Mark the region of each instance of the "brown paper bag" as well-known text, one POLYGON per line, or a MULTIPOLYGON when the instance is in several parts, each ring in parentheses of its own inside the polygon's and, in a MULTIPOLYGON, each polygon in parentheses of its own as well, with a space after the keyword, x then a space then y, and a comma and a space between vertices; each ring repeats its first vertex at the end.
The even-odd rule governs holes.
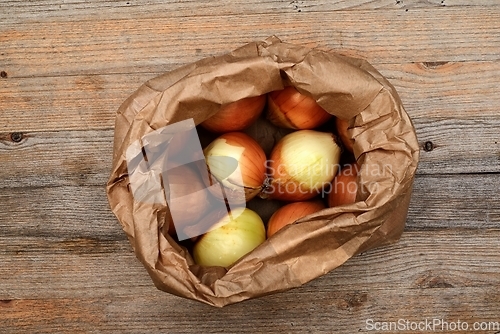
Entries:
MULTIPOLYGON (((284 43, 274 36, 264 41, 248 44, 225 55, 201 60, 156 77, 143 85, 122 104, 118 111, 116 121, 112 172, 107 185, 107 193, 110 206, 125 231, 138 258, 144 265, 158 289, 218 307, 296 287, 327 273, 362 251, 397 241, 403 232, 419 155, 419 148, 414 128, 393 86, 366 61, 301 46, 284 43), (280 89, 286 85, 293 85, 300 91, 311 96, 327 111, 337 117, 350 121, 350 136, 355 139, 354 154, 360 168, 358 201, 354 204, 328 209, 303 218, 296 223, 288 226, 238 261, 228 269, 217 267, 204 268, 195 264, 187 248, 174 241, 165 231, 165 225, 168 220, 168 208, 160 204, 134 199, 127 170, 127 150, 141 141, 144 136, 167 125, 192 118, 197 125, 217 112, 222 104, 280 89)), ((263 128, 257 138, 263 146, 269 146, 272 128, 263 128)), ((144 185, 152 181, 144 174, 144 185)))

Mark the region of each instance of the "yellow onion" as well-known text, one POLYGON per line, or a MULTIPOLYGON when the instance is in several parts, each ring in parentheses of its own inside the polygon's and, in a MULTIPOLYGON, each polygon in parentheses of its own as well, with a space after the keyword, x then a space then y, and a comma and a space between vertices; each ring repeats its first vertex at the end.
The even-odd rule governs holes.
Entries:
POLYGON ((168 205, 172 219, 168 231, 172 236, 175 230, 181 230, 186 226, 192 225, 200 220, 210 209, 210 194, 206 189, 205 185, 197 171, 188 165, 181 165, 171 169, 164 173, 164 184, 166 191, 168 205))
POLYGON ((266 168, 265 164, 266 158, 264 151, 254 139, 246 134, 241 132, 230 132, 220 136, 213 141, 204 149, 204 153, 210 177, 210 183, 207 185, 212 185, 216 182, 220 182, 223 188, 226 197, 235 202, 244 203, 257 195, 261 190, 266 177, 266 168))
POLYGON ((351 204, 355 202, 358 188, 357 182, 357 178, 358 170, 357 164, 348 164, 341 169, 332 182, 332 186, 328 195, 328 203, 329 207, 333 207, 342 205, 347 204, 351 204))
POLYGON ((277 126, 292 129, 311 129, 315 128, 329 120, 333 116, 327 112, 312 98, 299 92, 296 88, 289 86, 282 90, 270 92, 268 95, 268 106, 267 117, 271 123, 277 126))
POLYGON ((279 230, 285 226, 293 223, 299 219, 311 214, 315 213, 325 208, 324 202, 318 200, 316 201, 312 201, 296 202, 288 204, 278 209, 271 217, 268 222, 267 231, 267 238, 269 238, 279 230))
POLYGON ((341 119, 337 117, 335 121, 336 121, 336 127, 338 135, 345 149, 350 152, 353 152, 353 148, 354 140, 349 136, 348 131, 349 122, 345 120, 341 119))
POLYGON ((266 233, 264 223, 258 214, 251 210, 246 208, 239 208, 232 211, 218 222, 213 229, 203 235, 196 243, 193 250, 193 256, 196 263, 203 266, 214 266, 229 267, 242 257, 264 242, 266 238, 266 233))
POLYGON ((319 194, 322 188, 328 185, 333 179, 339 168, 339 161, 341 154, 341 148, 337 145, 335 136, 331 133, 308 130, 300 130, 291 133, 282 138, 273 149, 271 153, 270 159, 267 163, 269 181, 260 197, 291 201, 301 201, 310 199, 319 194))
POLYGON ((201 123, 201 126, 210 131, 220 133, 240 131, 246 128, 256 121, 262 112, 266 102, 266 96, 264 95, 245 98, 222 106, 218 112, 208 119, 201 123))

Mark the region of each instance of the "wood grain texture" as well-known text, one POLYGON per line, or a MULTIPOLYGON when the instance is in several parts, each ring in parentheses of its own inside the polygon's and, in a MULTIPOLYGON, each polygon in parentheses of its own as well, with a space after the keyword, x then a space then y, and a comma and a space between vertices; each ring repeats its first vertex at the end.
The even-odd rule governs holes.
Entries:
MULTIPOLYGON (((277 300, 272 296, 220 310, 211 309, 203 305, 194 304, 167 297, 147 295, 133 298, 89 298, 81 300, 63 299, 12 301, 3 308, 16 320, 6 322, 8 328, 17 333, 29 333, 33 330, 41 332, 76 333, 102 332, 111 333, 148 333, 152 332, 185 333, 200 331, 207 333, 349 333, 368 333, 366 321, 370 319, 381 321, 396 321, 403 319, 411 322, 438 319, 451 322, 459 320, 470 323, 471 329, 474 322, 490 322, 490 330, 477 332, 482 333, 495 333, 498 323, 495 310, 482 307, 485 299, 495 303, 495 297, 488 295, 482 290, 472 288, 460 289, 444 289, 436 288, 425 290, 404 290, 395 296, 389 291, 345 290, 340 292, 317 289, 305 289, 304 294, 287 293, 282 299, 283 307, 276 307, 277 300), (312 293, 321 293, 324 298, 312 300, 302 298, 312 293), (431 300, 443 300, 443 304, 431 304, 431 300), (465 313, 472 315, 464 319, 460 317, 465 313), (23 318, 19 317, 21 314, 32 316, 23 318), (24 310, 30 310, 28 314, 24 310)), ((414 333, 414 330, 401 330, 400 333, 414 333)), ((453 333, 471 333, 471 331, 453 331, 453 333)))
MULTIPOLYGON (((500 179, 497 174, 481 174, 441 175, 418 175, 415 180, 413 193, 407 220, 407 229, 415 230, 426 229, 469 228, 477 229, 500 228, 500 207, 497 202, 500 194, 500 179)), ((500 239, 498 244, 500 248, 500 239)))
MULTIPOLYGON (((58 236, 70 239, 77 238, 113 240, 122 240, 124 236, 117 220, 109 209, 104 186, 76 186, 0 188, 0 199, 3 208, 0 212, 0 226, 3 236, 8 237, 24 236, 29 237, 45 237, 58 236)), ((417 177, 414 186, 414 190, 408 215, 407 230, 426 230, 456 228, 479 229, 500 227, 500 207, 498 203, 500 192, 500 178, 494 174, 469 174, 458 177, 451 175, 425 175, 417 177)))
POLYGON ((323 0, 295 1, 258 0, 248 1, 241 0, 231 1, 222 0, 217 2, 173 1, 150 0, 146 2, 126 1, 74 1, 62 3, 58 1, 30 1, 28 6, 24 0, 7 0, 0 3, 0 8, 6 8, 0 12, 1 21, 36 19, 42 17, 66 17, 70 15, 74 18, 86 17, 107 18, 111 16, 115 17, 128 14, 132 15, 138 12, 153 15, 158 12, 167 12, 171 16, 195 16, 200 14, 213 16, 264 13, 269 11, 276 12, 314 12, 377 9, 387 10, 392 9, 427 8, 462 7, 468 8, 498 6, 498 2, 494 0, 483 0, 479 2, 473 2, 465 0, 408 0, 404 1, 384 0, 341 0, 327 1, 323 0))
MULTIPOLYGON (((109 176, 112 156, 113 130, 91 131, 55 131, 23 133, 21 143, 13 142, 9 133, 0 134, 0 164, 4 167, 0 169, 0 188, 32 186, 97 185, 104 186, 109 176)), ((500 119, 492 117, 479 117, 474 118, 414 120, 419 140, 422 146, 429 140, 433 143, 433 151, 422 150, 418 174, 480 173, 498 173, 500 169, 500 136, 498 130, 500 119)))
POLYGON ((320 21, 316 12, 293 13, 275 13, 205 16, 192 16, 173 17, 163 10, 147 15, 139 8, 123 17, 74 19, 67 16, 60 18, 38 18, 16 22, 3 22, 0 29, 0 41, 4 46, 0 55, 0 67, 11 77, 78 75, 143 72, 158 72, 203 58, 228 52, 246 43, 276 35, 287 42, 338 50, 367 59, 376 64, 383 63, 458 61, 494 61, 499 59, 500 27, 496 24, 500 19, 500 6, 470 8, 461 7, 440 9, 418 8, 406 11, 405 9, 352 11, 322 11, 320 21))
POLYGON ((0 172, 2 180, 0 187, 20 187, 27 186, 36 187, 50 185, 79 185, 98 184, 104 186, 111 170, 113 130, 99 131, 65 131, 30 133, 23 133, 21 143, 12 142, 11 135, 5 133, 0 139, 0 161, 3 167, 0 172))
MULTIPOLYGON (((302 293, 285 293, 279 301, 273 296, 251 301, 220 310, 213 309, 169 296, 147 294, 133 297, 26 300, 14 300, 3 306, 4 315, 10 316, 4 323, 6 329, 13 333, 87 333, 91 332, 122 333, 148 333, 152 332, 185 333, 200 331, 207 333, 331 333, 374 332, 367 327, 367 321, 405 321, 414 322, 440 320, 448 322, 468 322, 471 329, 475 322, 489 322, 490 329, 478 333, 496 333, 498 326, 496 309, 484 308, 485 300, 493 304, 499 301, 493 296, 480 289, 470 288, 455 289, 451 288, 438 288, 423 290, 403 290, 395 296, 390 290, 375 291, 362 289, 337 291, 325 290, 316 287, 311 289, 304 288, 302 293), (309 299, 305 296, 321 293, 321 299, 309 299), (430 303, 434 300, 441 300, 440 304, 430 303), (278 308, 277 302, 284 304, 278 308), (471 315, 464 318, 464 314, 471 315)), ((471 330, 455 330, 453 333, 471 333, 471 330)), ((415 329, 397 331, 403 333, 414 333, 415 329)))
POLYGON ((13 78, 9 77, 0 81, 0 97, 2 120, 0 127, 0 132, 33 131, 39 131, 73 129, 79 130, 110 129, 114 128, 114 119, 116 111, 123 101, 146 81, 152 78, 153 74, 137 74, 67 76, 59 77, 13 78))
POLYGON ((4 263, 25 262, 23 271, 7 273, 0 269, 3 279, 0 299, 4 300, 0 320, 12 331, 27 332, 31 330, 68 333, 74 330, 88 331, 92 330, 133 333, 143 333, 153 330, 184 332, 203 329, 209 332, 220 332, 222 326, 226 332, 234 333, 238 327, 243 332, 272 332, 283 330, 290 332, 304 332, 308 329, 330 332, 334 328, 345 334, 354 328, 366 333, 366 320, 395 321, 401 318, 416 321, 437 317, 450 321, 474 319, 484 321, 497 321, 500 298, 496 293, 500 285, 499 277, 500 264, 497 254, 499 231, 443 231, 430 235, 424 232, 406 232, 399 244, 370 251, 354 258, 338 269, 301 287, 282 293, 230 306, 221 310, 166 294, 155 289, 133 255, 126 251, 125 241, 117 243, 103 242, 98 252, 81 252, 79 248, 62 247, 59 238, 25 238, 10 240, 0 237, 0 258, 4 263), (36 298, 29 293, 34 285, 37 292, 36 298), (13 248, 13 241, 27 247, 13 248), (483 259, 479 264, 474 261, 479 256, 483 259), (94 277, 90 282, 88 276, 94 277))
MULTIPOLYGON (((2 119, 0 123, 0 132, 61 130, 82 129, 96 130, 113 128, 116 111, 123 101, 146 81, 163 72, 150 73, 112 74, 22 78, 7 78, 0 80, 0 99, 2 119)), ((498 106, 500 102, 497 79, 500 75, 500 61, 488 62, 430 63, 377 64, 377 68, 396 88, 408 112, 417 123, 442 119, 498 117, 498 106)), ((165 71, 174 69, 169 67, 165 71)))

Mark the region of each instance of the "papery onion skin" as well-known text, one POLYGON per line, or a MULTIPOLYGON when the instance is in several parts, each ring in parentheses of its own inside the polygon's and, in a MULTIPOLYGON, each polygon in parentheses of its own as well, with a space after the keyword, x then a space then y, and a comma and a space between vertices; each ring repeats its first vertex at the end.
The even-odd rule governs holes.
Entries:
POLYGON ((266 95, 261 95, 259 96, 244 98, 234 102, 222 106, 220 111, 219 111, 211 117, 201 123, 201 126, 212 132, 221 133, 240 131, 248 127, 257 120, 263 111, 266 103, 266 95))
POLYGON ((348 131, 349 122, 346 120, 341 119, 337 117, 335 121, 336 125, 337 133, 345 149, 350 152, 354 152, 353 151, 354 140, 349 136, 348 131))
POLYGON ((325 206, 323 202, 319 200, 315 201, 311 201, 295 202, 287 204, 277 210, 271 217, 268 222, 267 229, 267 238, 269 238, 282 228, 285 226, 293 223, 299 219, 311 214, 315 213, 325 208, 325 206))
POLYGON ((270 122, 277 126, 292 129, 313 129, 323 124, 333 116, 326 111, 312 98, 299 92, 296 88, 289 86, 282 90, 270 92, 268 95, 267 117, 270 122))
POLYGON ((177 228, 182 228, 197 222, 210 210, 210 203, 209 194, 204 183, 196 170, 187 165, 181 165, 171 169, 166 172, 167 179, 164 179, 164 182, 168 182, 170 197, 167 202, 171 216, 175 217, 175 221, 171 221, 168 231, 172 236, 177 228))
MULTIPOLYGON (((266 178, 266 156, 263 150, 253 138, 242 132, 232 132, 223 134, 210 143, 204 150, 206 160, 208 169, 213 176, 224 186, 226 193, 234 192, 239 193, 244 192, 245 200, 248 201, 260 193, 264 182, 266 178), (237 169, 232 173, 231 167, 221 163, 217 163, 217 159, 223 157, 231 158, 237 161, 237 169)), ((218 161, 223 163, 223 160, 218 161)))
POLYGON ((266 233, 264 223, 258 214, 251 210, 246 208, 238 208, 219 221, 219 226, 203 235, 196 243, 193 249, 193 257, 196 263, 202 266, 212 266, 229 267, 242 257, 250 252, 266 240, 266 233))
POLYGON ((337 174, 332 182, 332 186, 328 195, 328 206, 331 207, 355 203, 358 189, 357 180, 358 168, 357 164, 349 164, 341 168, 340 172, 337 174))
POLYGON ((329 184, 337 173, 341 154, 341 149, 336 142, 335 136, 331 133, 312 130, 299 130, 287 135, 280 140, 274 148, 268 162, 268 176, 270 180, 269 184, 261 194, 261 197, 289 201, 302 201, 310 199, 318 195, 323 187, 329 184))

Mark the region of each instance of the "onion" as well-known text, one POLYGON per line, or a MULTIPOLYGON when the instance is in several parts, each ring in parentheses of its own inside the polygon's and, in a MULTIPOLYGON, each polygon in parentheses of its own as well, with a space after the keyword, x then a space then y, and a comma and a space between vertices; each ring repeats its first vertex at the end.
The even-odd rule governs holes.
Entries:
POLYGON ((269 238, 279 230, 285 226, 293 223, 297 220, 306 216, 317 212, 325 208, 324 202, 317 200, 319 201, 314 201, 296 202, 288 204, 282 207, 275 212, 271 217, 268 222, 267 231, 267 237, 269 238))
POLYGON ((299 92, 298 90, 291 86, 281 90, 268 93, 268 112, 267 117, 271 123, 277 126, 293 129, 311 129, 315 128, 329 120, 333 116, 327 112, 312 98, 299 92))
POLYGON ((291 133, 282 138, 276 145, 271 153, 270 160, 267 162, 269 182, 260 197, 291 201, 301 201, 310 199, 319 194, 322 188, 330 183, 338 171, 341 149, 337 144, 333 134, 311 130, 300 130, 291 133))
POLYGON ((213 208, 205 214, 203 218, 199 220, 197 224, 187 226, 181 231, 176 234, 182 236, 184 240, 189 238, 192 242, 196 242, 200 236, 213 229, 216 224, 224 217, 227 216, 228 212, 227 206, 223 202, 219 201, 216 202, 212 203, 213 208))
MULTIPOLYGON (((263 150, 253 138, 242 132, 230 132, 222 135, 210 143, 204 150, 207 166, 210 173, 223 187, 227 199, 235 203, 243 203, 255 197, 261 190, 266 177, 266 156, 263 150)), ((210 185, 214 184, 215 180, 210 177, 210 185)))
POLYGON ((229 267, 239 259, 254 249, 263 242, 265 241, 266 235, 265 227, 262 220, 258 214, 251 210, 246 208, 239 208, 232 211, 216 224, 215 228, 204 234, 196 243, 193 250, 193 256, 196 263, 203 266, 214 266, 229 267))
POLYGON ((191 225, 199 221, 210 209, 210 194, 206 189, 205 185, 200 176, 195 170, 188 165, 181 165, 171 169, 164 173, 164 183, 166 191, 168 205, 172 219, 168 231, 173 235, 174 230, 182 230, 186 226, 191 225))
MULTIPOLYGON (((168 158, 176 158, 180 154, 184 155, 188 152, 193 151, 188 148, 186 148, 186 144, 190 144, 192 140, 190 140, 193 132, 189 131, 185 131, 179 132, 174 134, 171 140, 168 144, 168 158)), ((196 132, 193 133, 196 135, 196 132)))
POLYGON ((354 140, 349 136, 348 131, 349 122, 346 120, 341 119, 337 117, 336 120, 336 126, 337 132, 340 138, 345 149, 349 151, 349 152, 353 152, 353 148, 354 140))
POLYGON ((253 124, 263 111, 266 101, 266 95, 260 95, 262 96, 248 97, 222 106, 221 110, 208 119, 201 123, 201 126, 210 131, 218 133, 238 131, 242 130, 253 124))
POLYGON ((358 168, 356 164, 350 164, 343 167, 333 180, 332 185, 331 191, 328 196, 328 203, 329 207, 333 207, 346 204, 353 204, 356 200, 356 196, 358 188, 357 182, 357 178, 358 168))

